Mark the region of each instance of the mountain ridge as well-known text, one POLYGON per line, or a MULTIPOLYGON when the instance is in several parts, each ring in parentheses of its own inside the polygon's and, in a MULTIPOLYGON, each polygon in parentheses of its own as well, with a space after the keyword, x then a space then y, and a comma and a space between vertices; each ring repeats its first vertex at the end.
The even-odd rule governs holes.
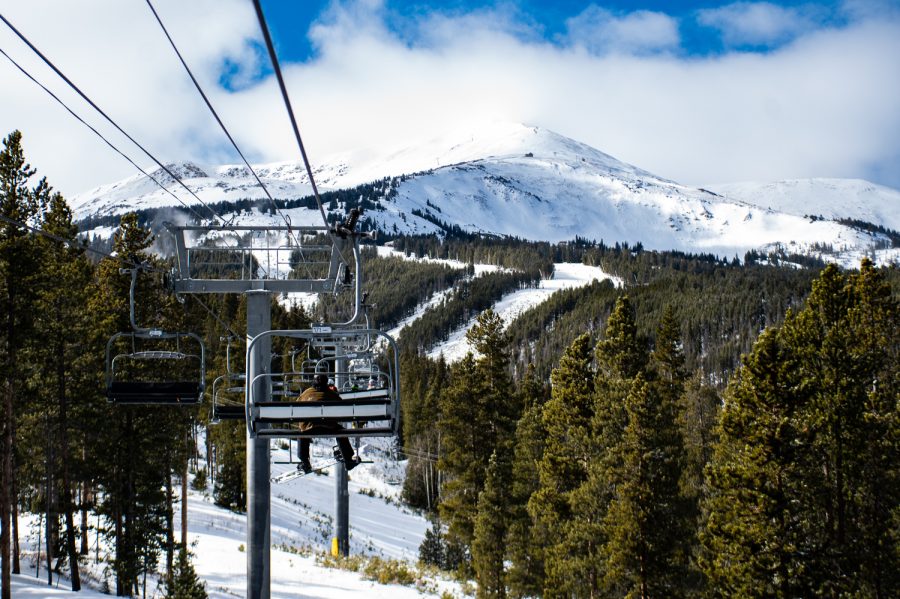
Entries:
MULTIPOLYGON (((541 128, 515 124, 496 124, 475 134, 459 133, 415 145, 342 154, 316 165, 314 175, 322 192, 342 190, 389 178, 390 185, 372 193, 368 199, 367 224, 391 234, 443 234, 455 230, 554 242, 581 238, 643 245, 646 249, 743 256, 746 251, 785 248, 792 253, 831 254, 834 260, 848 264, 869 253, 882 262, 899 259, 885 235, 838 221, 842 219, 856 219, 893 229, 900 228, 900 192, 866 182, 831 179, 797 180, 792 184, 731 184, 695 188, 659 177, 579 142, 541 128), (792 199, 791 189, 802 191, 792 199)), ((75 196, 72 203, 77 219, 178 205, 177 201, 140 175, 75 196)), ((244 165, 206 166, 189 162, 173 165, 191 188, 209 205, 241 199, 260 199, 266 196, 244 165)), ((254 167, 273 195, 280 200, 298 200, 312 193, 301 163, 281 162, 254 167)), ((259 210, 228 215, 235 224, 273 224, 281 218, 260 206, 259 210)), ((321 224, 319 211, 298 207, 282 210, 294 225, 321 224)), ((335 218, 350 208, 347 198, 328 207, 335 218)))

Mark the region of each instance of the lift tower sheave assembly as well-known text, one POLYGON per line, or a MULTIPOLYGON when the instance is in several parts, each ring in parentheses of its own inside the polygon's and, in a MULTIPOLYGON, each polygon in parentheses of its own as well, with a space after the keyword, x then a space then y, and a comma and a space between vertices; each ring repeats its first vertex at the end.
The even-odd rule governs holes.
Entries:
MULTIPOLYGON (((219 405, 219 386, 213 385, 213 415, 246 421, 247 447, 247 598, 268 599, 270 595, 270 438, 395 436, 399 429, 399 354, 393 338, 369 327, 363 295, 360 238, 373 235, 354 232, 357 214, 352 214, 346 223, 333 229, 319 227, 166 226, 175 237, 176 265, 171 281, 172 291, 183 294, 239 293, 247 296, 247 325, 246 376, 229 373, 221 383, 244 382, 243 414, 235 405, 219 405), (271 330, 271 294, 300 292, 333 293, 352 287, 355 297, 353 316, 347 322, 320 324, 309 330, 271 330), (289 337, 302 344, 308 358, 298 367, 292 357, 290 372, 271 372, 272 337, 289 337), (328 371, 338 383, 341 401, 323 402, 292 401, 310 384, 315 373, 328 371), (376 352, 385 351, 386 373, 374 366, 376 352)), ((336 509, 345 516, 336 533, 336 543, 345 556, 349 547, 345 502, 339 501, 336 509)), ((338 495, 346 499, 346 471, 340 462, 338 495)))

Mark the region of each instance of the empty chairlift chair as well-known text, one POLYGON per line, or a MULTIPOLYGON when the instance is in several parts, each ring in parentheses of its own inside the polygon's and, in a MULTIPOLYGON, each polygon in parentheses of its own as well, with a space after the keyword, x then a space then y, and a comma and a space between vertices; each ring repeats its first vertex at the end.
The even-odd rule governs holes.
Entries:
POLYGON ((231 366, 231 342, 235 339, 229 336, 226 340, 226 373, 216 378, 213 383, 212 390, 212 417, 210 422, 214 424, 222 420, 244 420, 246 411, 245 404, 245 385, 246 375, 242 373, 235 373, 231 366))
POLYGON ((200 403, 204 391, 205 367, 205 352, 203 344, 199 337, 192 333, 168 332, 153 330, 145 333, 141 332, 117 333, 108 342, 106 355, 107 373, 107 398, 111 403, 133 405, 194 405, 200 403), (154 346, 168 341, 176 347, 167 349, 146 349, 147 345, 154 346), (130 347, 126 350, 115 353, 123 343, 130 347), (194 351, 186 351, 187 344, 194 346, 194 351), (158 375, 163 372, 167 374, 163 377, 158 375))
POLYGON ((111 403, 123 405, 166 405, 187 406, 201 403, 205 385, 205 347, 200 337, 193 333, 183 332, 168 332, 158 329, 140 328, 135 323, 135 306, 134 297, 138 271, 147 269, 146 264, 132 269, 121 269, 122 274, 131 272, 130 306, 133 331, 117 333, 110 338, 106 348, 106 395, 111 403))

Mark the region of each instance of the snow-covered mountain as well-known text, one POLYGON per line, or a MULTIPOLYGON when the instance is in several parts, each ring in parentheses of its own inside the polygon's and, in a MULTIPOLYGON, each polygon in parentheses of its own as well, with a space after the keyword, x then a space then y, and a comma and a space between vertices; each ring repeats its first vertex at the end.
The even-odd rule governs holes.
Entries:
POLYGON ((768 209, 800 216, 816 216, 832 220, 844 218, 855 219, 883 226, 900 232, 900 191, 859 179, 810 178, 786 180, 768 183, 748 182, 705 186, 728 199, 743 201, 768 209))
MULTIPOLYGON (((645 248, 742 256, 748 250, 781 246, 794 253, 816 253, 829 246, 837 253, 832 259, 850 262, 889 244, 885 236, 836 222, 840 218, 852 218, 893 229, 900 228, 900 192, 858 180, 813 179, 766 185, 743 184, 715 186, 717 192, 682 185, 624 163, 589 146, 538 127, 499 124, 471 133, 460 133, 400 148, 379 148, 340 155, 318 163, 313 172, 321 191, 344 189, 388 177, 395 177, 379 197, 367 198, 377 207, 366 212, 370 224, 392 233, 433 233, 452 228, 535 240, 562 241, 577 237, 614 242, 642 243, 645 248)), ((178 205, 178 201, 141 175, 78 195, 72 202, 77 218, 120 214, 131 210, 178 205)), ((178 176, 209 206, 227 200, 266 197, 245 166, 203 166, 186 163, 171 166, 178 176)), ((302 163, 278 163, 255 167, 272 194, 279 200, 299 199, 312 193, 302 163)), ((296 206, 285 211, 293 224, 320 224, 318 211, 296 206)), ((255 224, 280 221, 280 217, 260 210, 237 215, 234 223, 255 224)), ((161 170, 153 174, 187 204, 197 202, 161 170)), ((897 251, 882 250, 881 261, 897 260, 897 251)))

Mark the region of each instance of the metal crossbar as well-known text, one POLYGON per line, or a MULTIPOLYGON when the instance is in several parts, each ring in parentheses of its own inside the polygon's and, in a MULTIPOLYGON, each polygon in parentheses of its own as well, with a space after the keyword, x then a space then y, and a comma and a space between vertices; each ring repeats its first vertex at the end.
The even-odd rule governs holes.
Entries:
MULTIPOLYGON (((177 270, 174 286, 178 293, 238 293, 253 289, 264 289, 275 292, 326 292, 335 290, 342 262, 340 246, 321 243, 329 228, 320 226, 293 227, 249 226, 178 226, 167 224, 167 228, 174 235, 177 270)), ((345 240, 338 239, 338 243, 345 244, 345 240)))

